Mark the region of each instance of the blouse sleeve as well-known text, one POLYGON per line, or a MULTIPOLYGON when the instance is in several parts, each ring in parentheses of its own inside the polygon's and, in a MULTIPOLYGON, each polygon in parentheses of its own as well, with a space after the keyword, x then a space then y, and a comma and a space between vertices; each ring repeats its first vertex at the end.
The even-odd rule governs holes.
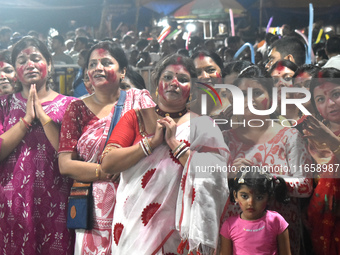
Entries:
POLYGON ((295 197, 308 197, 312 194, 313 188, 312 181, 311 177, 308 172, 304 170, 306 165, 312 163, 311 157, 308 151, 306 143, 301 134, 295 129, 289 129, 290 134, 286 146, 287 156, 287 161, 289 165, 290 172, 288 176, 283 176, 288 186, 290 196, 295 197))
POLYGON ((63 118, 60 135, 59 150, 58 152, 74 152, 76 151, 77 143, 82 133, 81 121, 79 119, 81 115, 80 113, 79 106, 78 108, 79 101, 75 101, 71 103, 70 103, 67 109, 63 118))
POLYGON ((128 111, 119 121, 113 131, 107 143, 107 145, 112 144, 118 145, 122 147, 128 147, 133 145, 136 138, 136 130, 138 126, 138 122, 135 110, 131 109, 133 110, 128 111))

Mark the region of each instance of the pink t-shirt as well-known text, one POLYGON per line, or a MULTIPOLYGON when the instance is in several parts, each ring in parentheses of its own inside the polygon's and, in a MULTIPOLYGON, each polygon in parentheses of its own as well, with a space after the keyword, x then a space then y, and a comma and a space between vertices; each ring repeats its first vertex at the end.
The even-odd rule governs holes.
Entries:
POLYGON ((252 221, 243 220, 239 215, 228 218, 223 224, 220 233, 226 238, 232 240, 233 244, 233 254, 242 255, 248 254, 255 255, 262 255, 266 254, 271 255, 278 255, 278 249, 277 236, 282 233, 288 226, 288 224, 280 214, 276 212, 268 210, 264 216, 259 219, 252 221))

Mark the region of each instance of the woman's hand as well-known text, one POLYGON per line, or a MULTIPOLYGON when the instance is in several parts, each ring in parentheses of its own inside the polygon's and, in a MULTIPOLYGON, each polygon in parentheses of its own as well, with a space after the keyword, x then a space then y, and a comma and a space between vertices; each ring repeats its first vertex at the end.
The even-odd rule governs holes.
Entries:
POLYGON ((164 134, 163 130, 164 130, 163 126, 158 122, 157 121, 156 126, 155 135, 153 136, 149 142, 152 149, 154 149, 160 145, 161 145, 164 139, 164 134))
POLYGON ((35 112, 34 103, 35 105, 35 96, 36 92, 35 85, 32 84, 30 89, 29 94, 27 101, 26 108, 26 114, 24 118, 25 119, 27 123, 31 124, 35 118, 36 117, 35 112))
POLYGON ((339 145, 340 141, 339 140, 337 136, 327 127, 313 116, 308 116, 304 122, 303 129, 304 127, 304 131, 305 136, 304 137, 309 139, 320 146, 325 145, 332 150, 335 150, 339 145), (337 144, 335 141, 339 141, 337 144))
POLYGON ((165 137, 164 135, 165 140, 170 147, 171 149, 171 143, 173 143, 177 141, 176 137, 177 123, 170 117, 165 117, 165 118, 158 120, 158 123, 165 127, 165 137))
POLYGON ((236 172, 230 172, 228 176, 228 178, 234 178, 236 176, 237 172, 241 171, 241 167, 252 166, 253 164, 253 162, 252 161, 245 158, 238 158, 233 161, 233 166, 235 166, 237 170, 236 172))
POLYGON ((43 124, 50 120, 50 118, 45 112, 42 107, 40 100, 37 94, 36 87, 35 83, 34 85, 33 83, 31 86, 32 95, 33 93, 34 103, 35 117, 43 124))

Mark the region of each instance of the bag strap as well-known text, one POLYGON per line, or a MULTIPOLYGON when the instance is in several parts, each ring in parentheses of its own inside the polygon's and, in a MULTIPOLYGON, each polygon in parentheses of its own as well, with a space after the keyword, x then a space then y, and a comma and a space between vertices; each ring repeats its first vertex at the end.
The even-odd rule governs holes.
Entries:
POLYGON ((121 112, 122 112, 126 97, 126 92, 125 90, 121 90, 119 99, 115 107, 113 116, 111 122, 107 137, 105 144, 105 147, 107 143, 116 124, 117 124, 121 116, 121 112))

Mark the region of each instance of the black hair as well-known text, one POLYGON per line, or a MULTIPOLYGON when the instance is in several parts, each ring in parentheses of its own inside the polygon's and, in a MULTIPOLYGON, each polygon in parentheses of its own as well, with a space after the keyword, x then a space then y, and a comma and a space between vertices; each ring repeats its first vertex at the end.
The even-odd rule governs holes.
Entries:
POLYGON ((219 55, 217 53, 211 52, 205 50, 201 50, 194 53, 191 58, 194 60, 195 59, 199 57, 205 56, 206 57, 210 57, 219 67, 221 71, 221 76, 224 77, 224 71, 223 73, 224 68, 223 66, 223 62, 219 55))
POLYGON ((133 70, 131 66, 128 66, 126 73, 126 78, 128 78, 133 85, 137 88, 141 90, 146 88, 145 82, 142 76, 137 72, 133 70))
POLYGON ((4 50, 0 51, 0 61, 7 63, 13 66, 11 59, 11 51, 7 50, 4 50))
POLYGON ((326 42, 325 49, 328 55, 329 54, 339 54, 340 52, 340 37, 338 36, 331 36, 326 42))
POLYGON ((274 176, 267 172, 265 170, 263 167, 253 167, 251 171, 239 171, 234 179, 229 180, 230 198, 230 202, 235 202, 234 190, 236 194, 241 188, 244 184, 255 192, 262 194, 268 194, 269 197, 274 197, 275 200, 281 203, 289 203, 288 190, 285 180, 283 178, 274 176))
POLYGON ((177 54, 182 55, 187 57, 191 56, 189 54, 189 51, 183 48, 179 49, 178 48, 177 54))
POLYGON ((318 49, 316 51, 316 55, 321 56, 319 57, 323 57, 321 58, 327 60, 329 59, 326 53, 326 50, 323 48, 318 49))
POLYGON ((304 64, 306 59, 306 49, 304 44, 300 39, 295 36, 286 36, 274 42, 271 46, 272 49, 276 49, 281 55, 282 59, 291 54, 294 58, 296 65, 299 66, 304 64))
POLYGON ((250 61, 244 60, 236 60, 238 61, 234 61, 227 63, 224 69, 224 71, 225 75, 229 75, 233 73, 238 73, 239 75, 241 71, 247 67, 253 65, 250 61))
POLYGON ((141 49, 142 50, 143 50, 147 47, 149 43, 147 39, 141 39, 137 41, 135 45, 136 45, 136 47, 141 49))
MULTIPOLYGON (((12 64, 15 69, 16 67, 16 62, 17 58, 21 51, 31 46, 36 47, 46 60, 47 64, 52 66, 52 71, 53 69, 52 57, 47 47, 44 43, 35 37, 30 36, 26 36, 21 39, 13 46, 11 58, 12 58, 12 64)), ((53 85, 53 81, 50 73, 48 76, 46 84, 47 85, 46 89, 50 89, 48 88, 53 85)), ((22 88, 22 85, 18 78, 17 83, 17 85, 19 89, 19 92, 22 88)))
POLYGON ((89 40, 87 37, 82 36, 78 36, 75 38, 75 42, 78 41, 79 41, 86 46, 84 47, 87 48, 89 40))
POLYGON ((61 35, 57 35, 51 38, 54 39, 60 42, 60 44, 64 45, 65 43, 64 37, 61 35))
POLYGON ((269 74, 264 68, 257 65, 250 65, 241 71, 237 78, 234 82, 234 85, 238 87, 243 79, 250 79, 255 81, 262 85, 265 88, 268 93, 270 98, 272 98, 272 90, 274 86, 274 83, 272 78, 269 74))
POLYGON ((128 67, 128 61, 126 56, 124 52, 118 44, 111 41, 102 41, 92 46, 88 53, 88 54, 86 62, 86 67, 88 67, 91 55, 94 50, 99 49, 103 49, 108 51, 113 58, 118 62, 120 71, 128 67))
POLYGON ((189 58, 182 55, 176 54, 172 54, 166 56, 158 62, 153 71, 151 75, 151 79, 152 83, 155 87, 158 87, 159 80, 162 73, 166 68, 167 66, 172 65, 183 65, 189 73, 191 78, 197 78, 197 75, 195 66, 192 59, 189 58))
POLYGON ((298 68, 298 67, 295 63, 291 61, 286 59, 284 59, 277 61, 270 69, 270 70, 268 71, 270 75, 278 66, 285 67, 286 67, 295 72, 298 68))
MULTIPOLYGON (((299 75, 306 72, 307 73, 312 76, 315 76, 321 69, 321 68, 315 65, 311 64, 305 64, 301 66, 295 71, 295 72, 293 76, 293 80, 294 79, 299 75)), ((294 80, 293 81, 294 83, 294 80)))
POLYGON ((310 83, 311 102, 313 106, 316 113, 317 113, 316 116, 319 120, 323 120, 319 113, 316 106, 314 98, 314 92, 315 88, 327 82, 335 84, 340 86, 340 70, 335 68, 322 68, 321 70, 312 76, 311 85, 310 83))
POLYGON ((230 36, 226 38, 227 46, 230 47, 230 45, 237 45, 241 43, 241 37, 237 36, 230 36))

